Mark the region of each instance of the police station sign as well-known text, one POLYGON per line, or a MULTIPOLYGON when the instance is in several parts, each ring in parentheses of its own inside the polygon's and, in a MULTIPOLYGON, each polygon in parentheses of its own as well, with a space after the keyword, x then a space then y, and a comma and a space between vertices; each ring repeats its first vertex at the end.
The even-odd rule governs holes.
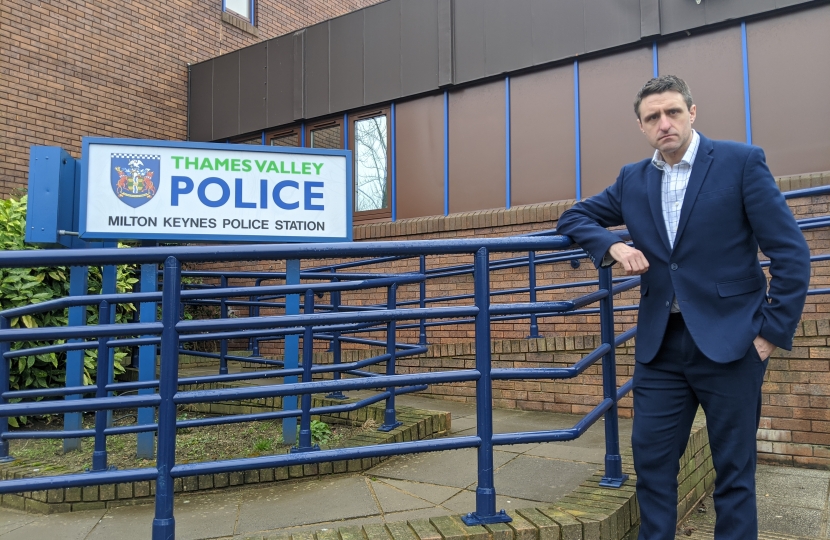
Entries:
POLYGON ((80 234, 82 239, 129 239, 283 242, 319 242, 350 241, 352 237, 351 151, 224 144, 171 142, 123 139, 84 138, 81 163, 80 234))

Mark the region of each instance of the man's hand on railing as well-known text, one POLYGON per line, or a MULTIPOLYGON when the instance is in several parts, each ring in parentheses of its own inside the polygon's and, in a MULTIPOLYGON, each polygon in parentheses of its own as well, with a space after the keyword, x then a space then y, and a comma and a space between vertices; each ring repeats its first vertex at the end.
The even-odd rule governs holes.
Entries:
POLYGON ((626 275, 640 275, 646 272, 649 267, 649 263, 643 253, 637 249, 633 248, 622 242, 612 244, 607 253, 613 258, 620 263, 625 271, 626 275))

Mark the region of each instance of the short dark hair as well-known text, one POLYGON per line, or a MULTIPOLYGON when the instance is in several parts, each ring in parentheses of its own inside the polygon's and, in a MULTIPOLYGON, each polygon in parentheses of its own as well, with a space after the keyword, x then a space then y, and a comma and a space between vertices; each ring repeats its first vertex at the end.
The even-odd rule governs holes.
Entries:
POLYGON ((670 91, 680 92, 689 110, 693 104, 692 96, 689 88, 686 82, 682 79, 673 75, 665 75, 660 77, 650 79, 640 90, 637 95, 634 104, 635 115, 640 118, 639 108, 643 98, 653 94, 658 94, 670 91))

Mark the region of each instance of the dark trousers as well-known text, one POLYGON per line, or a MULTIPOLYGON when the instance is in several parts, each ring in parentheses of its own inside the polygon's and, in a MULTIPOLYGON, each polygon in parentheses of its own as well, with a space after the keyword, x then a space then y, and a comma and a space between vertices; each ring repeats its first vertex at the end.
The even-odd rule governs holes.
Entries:
POLYGON ((658 355, 648 364, 637 363, 634 372, 634 415, 632 439, 634 462, 637 478, 636 485, 641 517, 639 540, 670 540, 675 538, 679 460, 686 448, 697 407, 701 405, 706 415, 710 444, 716 476, 714 498, 717 517, 715 532, 715 540, 745 540, 757 538, 757 515, 755 485, 756 459, 756 435, 760 417, 762 384, 767 362, 761 360, 753 345, 739 361, 723 364, 712 362, 698 350, 680 315, 672 314, 658 355))

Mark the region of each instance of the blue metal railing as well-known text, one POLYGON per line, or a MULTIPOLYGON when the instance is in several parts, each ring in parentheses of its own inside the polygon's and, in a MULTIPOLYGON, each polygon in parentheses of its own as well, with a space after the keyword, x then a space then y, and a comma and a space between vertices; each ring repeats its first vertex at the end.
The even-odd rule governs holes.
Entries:
MULTIPOLYGON (((589 417, 570 430, 494 435, 492 431, 492 379, 505 374, 490 368, 490 326, 492 317, 567 312, 601 300, 607 320, 612 320, 610 270, 602 270, 602 289, 569 301, 491 304, 489 277, 492 267, 490 253, 516 251, 550 251, 568 247, 568 238, 551 237, 301 246, 209 247, 145 248, 56 252, 0 252, 0 266, 42 266, 84 264, 164 263, 163 292, 76 297, 0 312, 0 351, 8 359, 25 353, 10 350, 10 343, 71 339, 86 341, 42 346, 54 351, 96 347, 100 358, 107 358, 110 348, 158 343, 161 347, 161 370, 158 381, 107 383, 107 368, 99 369, 95 386, 46 390, 48 396, 95 393, 95 397, 71 400, 7 403, 11 400, 45 395, 43 391, 10 392, 7 386, 0 388, 0 414, 6 417, 96 410, 96 429, 69 433, 54 431, 47 436, 96 437, 91 473, 0 481, 0 493, 151 479, 157 480, 153 538, 173 538, 173 478, 185 476, 277 466, 460 448, 477 448, 480 463, 475 511, 466 517, 472 524, 508 521, 508 516, 496 511, 492 461, 494 445, 537 440, 564 440, 575 437, 604 414, 607 428, 616 426, 616 385, 612 345, 604 344, 601 354, 593 354, 579 369, 603 357, 603 371, 611 374, 603 389, 607 396, 589 417), (440 307, 401 307, 395 296, 399 285, 424 283, 423 273, 384 275, 370 279, 291 285, 181 290, 181 263, 201 261, 370 256, 382 255, 397 257, 474 253, 474 302, 440 307), (374 401, 386 399, 384 430, 395 428, 394 395, 423 389, 426 384, 476 382, 478 430, 476 436, 380 445, 367 448, 318 450, 311 445, 309 426, 310 415, 349 410, 362 405, 349 403, 312 409, 311 394, 366 389, 380 390, 374 401), (176 428, 293 416, 301 416, 299 444, 293 453, 255 458, 177 465, 174 458, 176 428), (180 342, 206 340, 285 336, 304 335, 303 360, 298 370, 274 369, 259 372, 178 378, 180 342), (444 322, 448 320, 475 320, 476 369, 401 375, 395 374, 394 360, 401 355, 425 352, 424 345, 398 343, 396 336, 400 321, 444 322), (190 300, 220 300, 232 305, 231 297, 305 295, 304 314, 180 321, 180 303, 190 300), (386 334, 386 354, 357 362, 315 366, 312 362, 313 340, 361 328, 384 327, 386 334), (301 395, 300 409, 176 422, 177 404, 301 395), (107 470, 106 435, 154 430, 158 432, 157 467, 124 471, 107 470), (101 324, 76 327, 9 329, 9 317, 71 306, 99 305, 101 324), (316 311, 314 294, 378 288, 387 288, 386 309, 316 311), (163 319, 156 323, 107 324, 107 311, 122 302, 159 302, 163 319), (106 428, 100 420, 109 409, 158 407, 158 424, 106 428), (300 375, 302 383, 180 392, 180 385, 201 382, 228 382, 289 375, 300 375), (106 393, 158 387, 157 394, 108 397, 106 393), (361 376, 346 379, 314 380, 314 375, 344 373, 361 376), (362 367, 386 361, 385 374, 366 372, 362 367)), ((606 459, 608 483, 623 482, 618 455, 606 459)), ((7 445, 10 438, 7 427, 0 425, 0 440, 7 445)), ((607 327, 603 335, 604 342, 615 342, 607 327)), ((608 449, 618 453, 617 440, 608 449)))

